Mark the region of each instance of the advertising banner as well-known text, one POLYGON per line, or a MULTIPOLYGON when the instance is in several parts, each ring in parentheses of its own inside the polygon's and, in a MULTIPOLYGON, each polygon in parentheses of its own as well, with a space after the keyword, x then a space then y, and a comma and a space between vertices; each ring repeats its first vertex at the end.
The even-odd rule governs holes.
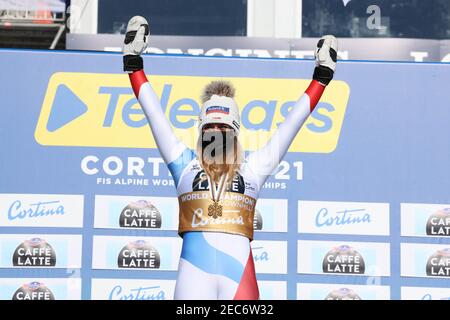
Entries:
MULTIPOLYGON (((288 152, 260 191, 254 219, 255 237, 251 244, 262 299, 441 299, 450 296, 450 127, 448 121, 450 114, 450 65, 443 63, 393 63, 340 61, 334 78, 316 108, 297 135, 288 152)), ((2 50, 0 56, 2 99, 0 111, 0 234, 0 299, 173 299, 182 242, 178 234, 178 203, 173 179, 162 159, 144 115, 132 91, 127 75, 122 72, 122 55, 115 53, 97 53, 2 50)), ((265 144, 306 89, 312 77, 315 62, 308 60, 144 55, 145 71, 177 136, 192 149, 196 145, 201 89, 214 78, 226 79, 234 84, 242 121, 240 139, 245 152, 249 153, 265 144)))

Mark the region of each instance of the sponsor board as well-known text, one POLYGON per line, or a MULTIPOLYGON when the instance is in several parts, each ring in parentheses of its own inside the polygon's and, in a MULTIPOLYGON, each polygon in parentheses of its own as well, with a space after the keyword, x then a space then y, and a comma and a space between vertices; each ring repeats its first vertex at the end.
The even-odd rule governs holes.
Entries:
POLYGON ((316 201, 298 201, 298 232, 303 233, 334 234, 372 235, 389 235, 389 203, 342 202, 316 201))
POLYGON ((81 300, 81 278, 20 278, 0 278, 0 300, 81 300))
POLYGON ((82 235, 56 235, 4 234, 0 239, 0 268, 81 268, 81 261, 82 239, 82 235))
POLYGON ((255 210, 254 227, 254 231, 273 232, 287 232, 287 228, 288 206, 287 200, 283 199, 258 199, 255 210))
POLYGON ((93 269, 118 269, 131 271, 134 270, 177 270, 181 249, 181 238, 177 237, 128 237, 120 236, 116 237, 108 236, 94 236, 93 243, 93 254, 92 265, 93 269))
POLYGON ((450 204, 423 204, 401 203, 401 236, 435 237, 450 237, 450 204))
POLYGON ((258 285, 260 297, 260 300, 286 300, 287 298, 287 283, 284 281, 258 281, 258 285))
POLYGON ((446 245, 401 243, 401 276, 406 277, 427 277, 450 278, 450 244, 446 245))
POLYGON ((143 279, 92 279, 91 290, 91 299, 94 300, 172 300, 174 295, 175 285, 175 280, 143 279))
POLYGON ((171 197, 144 197, 122 196, 115 196, 97 195, 95 198, 95 209, 94 228, 128 229, 161 230, 178 230, 178 199, 171 197))
POLYGON ((390 286, 368 285, 333 284, 329 284, 297 283, 297 299, 300 300, 390 300, 390 286))
POLYGON ((401 299, 404 300, 450 300, 450 288, 422 287, 401 287, 401 299))
POLYGON ((251 242, 252 252, 254 259, 256 273, 264 273, 283 274, 287 273, 287 241, 271 241, 255 240, 251 242))
POLYGON ((29 194, 0 194, 0 227, 54 227, 79 228, 83 227, 83 207, 84 197, 81 195, 67 195, 29 194))
POLYGON ((390 264, 389 243, 350 242, 346 241, 339 242, 333 241, 307 241, 300 240, 298 243, 298 273, 311 274, 346 275, 390 276, 390 264))

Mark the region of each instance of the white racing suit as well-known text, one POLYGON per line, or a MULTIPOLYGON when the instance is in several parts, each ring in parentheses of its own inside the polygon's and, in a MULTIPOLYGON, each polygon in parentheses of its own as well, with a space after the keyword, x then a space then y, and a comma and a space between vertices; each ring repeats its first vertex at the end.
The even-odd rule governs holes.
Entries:
POLYGON ((212 216, 208 209, 211 202, 209 186, 203 170, 194 152, 185 146, 175 135, 161 107, 159 99, 147 79, 142 69, 129 74, 133 89, 147 118, 160 152, 174 179, 180 206, 179 234, 183 237, 183 243, 175 292, 175 299, 259 299, 259 294, 250 242, 253 238, 253 222, 255 206, 260 191, 267 178, 276 168, 284 156, 296 135, 318 102, 326 86, 313 79, 307 90, 296 103, 266 145, 260 149, 249 154, 221 199, 223 214, 219 217, 212 216))

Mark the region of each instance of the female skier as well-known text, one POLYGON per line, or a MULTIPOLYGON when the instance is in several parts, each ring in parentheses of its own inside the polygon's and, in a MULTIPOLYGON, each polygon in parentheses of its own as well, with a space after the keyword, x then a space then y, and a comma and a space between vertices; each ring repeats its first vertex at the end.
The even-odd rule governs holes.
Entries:
POLYGON ((160 102, 144 72, 142 54, 147 47, 150 33, 148 24, 145 18, 136 15, 128 24, 123 52, 124 69, 129 75, 133 90, 147 118, 160 152, 174 179, 179 201, 179 234, 183 239, 174 299, 260 299, 250 244, 253 238, 253 223, 256 201, 264 182, 279 164, 296 135, 318 102, 326 86, 332 80, 336 64, 337 40, 332 36, 325 36, 319 41, 315 51, 316 65, 311 84, 264 147, 250 154, 244 159, 238 140, 240 128, 240 119, 238 107, 233 98, 235 90, 229 82, 214 81, 205 88, 202 98, 203 103, 199 120, 199 135, 196 151, 191 150, 177 139, 161 107, 160 102))

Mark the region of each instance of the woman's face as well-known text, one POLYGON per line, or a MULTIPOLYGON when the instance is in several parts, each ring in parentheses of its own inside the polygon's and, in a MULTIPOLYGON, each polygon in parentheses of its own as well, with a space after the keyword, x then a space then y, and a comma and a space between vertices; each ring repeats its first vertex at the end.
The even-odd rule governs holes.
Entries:
POLYGON ((209 159, 213 160, 216 163, 226 163, 234 161, 235 140, 236 136, 233 128, 225 124, 206 124, 202 130, 202 147, 204 155, 209 159))

